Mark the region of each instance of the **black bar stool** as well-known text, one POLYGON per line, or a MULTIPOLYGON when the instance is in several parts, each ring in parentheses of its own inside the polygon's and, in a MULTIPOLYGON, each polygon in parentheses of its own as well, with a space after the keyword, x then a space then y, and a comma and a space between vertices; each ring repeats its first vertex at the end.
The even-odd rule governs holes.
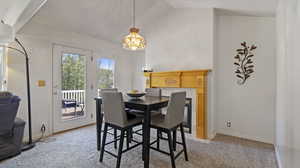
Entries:
POLYGON ((120 167, 122 153, 126 152, 142 144, 142 142, 135 141, 131 136, 132 136, 132 131, 133 127, 138 126, 142 124, 142 119, 134 116, 128 116, 127 112, 125 111, 125 107, 123 101, 122 93, 118 92, 102 92, 103 103, 104 111, 105 122, 103 139, 102 140, 102 146, 100 156, 100 162, 102 162, 104 153, 105 152, 117 158, 117 161, 116 168, 120 167), (108 127, 111 127, 120 131, 121 135, 116 137, 113 141, 106 143, 106 140, 108 131, 108 127), (121 141, 119 143, 118 153, 117 155, 112 153, 112 152, 105 150, 105 146, 109 144, 117 142, 117 141, 121 141), (123 146, 125 135, 126 133, 127 141, 127 149, 123 150, 123 146), (130 147, 129 141, 135 142, 136 144, 130 147))
MULTIPOLYGON (((150 144, 150 148, 157 151, 170 156, 172 165, 172 168, 176 167, 175 163, 175 159, 179 157, 181 155, 180 154, 184 153, 185 159, 187 162, 188 160, 187 150, 186 147, 185 136, 183 128, 184 114, 184 109, 186 96, 186 92, 178 92, 176 93, 172 93, 170 99, 167 109, 167 114, 165 115, 159 115, 153 116, 151 124, 151 127, 157 129, 157 140, 153 142, 150 144), (160 144, 161 136, 161 132, 163 132, 167 134, 167 138, 169 145, 169 153, 164 151, 160 149, 160 144), (182 141, 182 142, 173 141, 172 138, 171 133, 176 131, 179 127, 180 129, 182 141), (179 151, 179 152, 175 157, 174 154, 174 147, 177 143, 183 146, 183 150, 179 151), (156 148, 151 146, 156 143, 156 148)), ((177 137, 172 137, 175 138, 177 137)))

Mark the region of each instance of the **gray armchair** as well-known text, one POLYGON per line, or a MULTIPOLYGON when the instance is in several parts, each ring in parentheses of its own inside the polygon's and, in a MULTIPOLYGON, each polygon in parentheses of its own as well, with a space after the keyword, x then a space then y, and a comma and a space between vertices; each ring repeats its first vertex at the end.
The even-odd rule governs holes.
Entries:
POLYGON ((17 155, 21 153, 23 135, 24 133, 25 122, 22 120, 16 117, 19 105, 20 99, 19 97, 15 96, 8 92, 0 92, 0 160, 1 160, 17 155))

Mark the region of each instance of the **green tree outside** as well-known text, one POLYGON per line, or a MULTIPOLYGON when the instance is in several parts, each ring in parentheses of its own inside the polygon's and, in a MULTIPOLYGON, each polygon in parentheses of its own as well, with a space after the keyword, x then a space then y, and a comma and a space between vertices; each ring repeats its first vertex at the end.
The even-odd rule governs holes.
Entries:
MULTIPOLYGON (((77 54, 73 54, 65 53, 62 57, 62 66, 61 64, 62 71, 62 90, 85 90, 86 72, 86 61, 85 56, 81 56, 77 54)), ((110 59, 102 58, 97 60, 97 88, 113 88, 114 86, 114 76, 113 72, 114 66, 114 61, 110 59)))
POLYGON ((97 78, 98 88, 102 89, 103 88, 113 88, 114 86, 114 75, 113 73, 114 61, 110 59, 104 58, 100 58, 102 59, 98 59, 97 64, 98 62, 97 69, 97 78))
POLYGON ((81 56, 77 54, 63 54, 62 59, 62 90, 85 90, 86 70, 86 61, 84 56, 81 56))
POLYGON ((113 88, 113 71, 111 70, 103 69, 99 69, 97 72, 98 84, 98 88, 113 88))

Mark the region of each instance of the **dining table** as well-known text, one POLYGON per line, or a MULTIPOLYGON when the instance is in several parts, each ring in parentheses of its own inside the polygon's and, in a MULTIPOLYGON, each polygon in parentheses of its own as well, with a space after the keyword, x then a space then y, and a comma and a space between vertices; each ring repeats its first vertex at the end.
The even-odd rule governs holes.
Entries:
MULTIPOLYGON (((126 95, 124 95, 123 98, 124 104, 126 108, 135 110, 144 111, 143 120, 143 154, 144 168, 149 168, 150 154, 150 137, 151 111, 153 111, 158 110, 167 106, 169 101, 169 97, 165 96, 144 96, 140 98, 133 98, 126 95)), ((101 97, 97 97, 95 98, 96 104, 96 115, 97 137, 97 146, 98 150, 100 150, 101 142, 101 134, 103 118, 103 115, 101 107, 102 105, 102 99, 101 97)))

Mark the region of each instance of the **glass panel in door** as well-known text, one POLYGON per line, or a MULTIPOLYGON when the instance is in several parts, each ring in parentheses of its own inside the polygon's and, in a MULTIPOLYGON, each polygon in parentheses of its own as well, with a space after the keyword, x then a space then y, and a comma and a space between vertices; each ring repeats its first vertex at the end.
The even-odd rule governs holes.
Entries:
POLYGON ((61 59, 61 73, 62 95, 61 93, 62 99, 62 107, 61 111, 62 115, 61 116, 63 120, 74 119, 81 117, 84 117, 85 113, 85 96, 86 90, 85 92, 86 84, 86 60, 85 56, 79 54, 67 53, 63 53, 61 59))

